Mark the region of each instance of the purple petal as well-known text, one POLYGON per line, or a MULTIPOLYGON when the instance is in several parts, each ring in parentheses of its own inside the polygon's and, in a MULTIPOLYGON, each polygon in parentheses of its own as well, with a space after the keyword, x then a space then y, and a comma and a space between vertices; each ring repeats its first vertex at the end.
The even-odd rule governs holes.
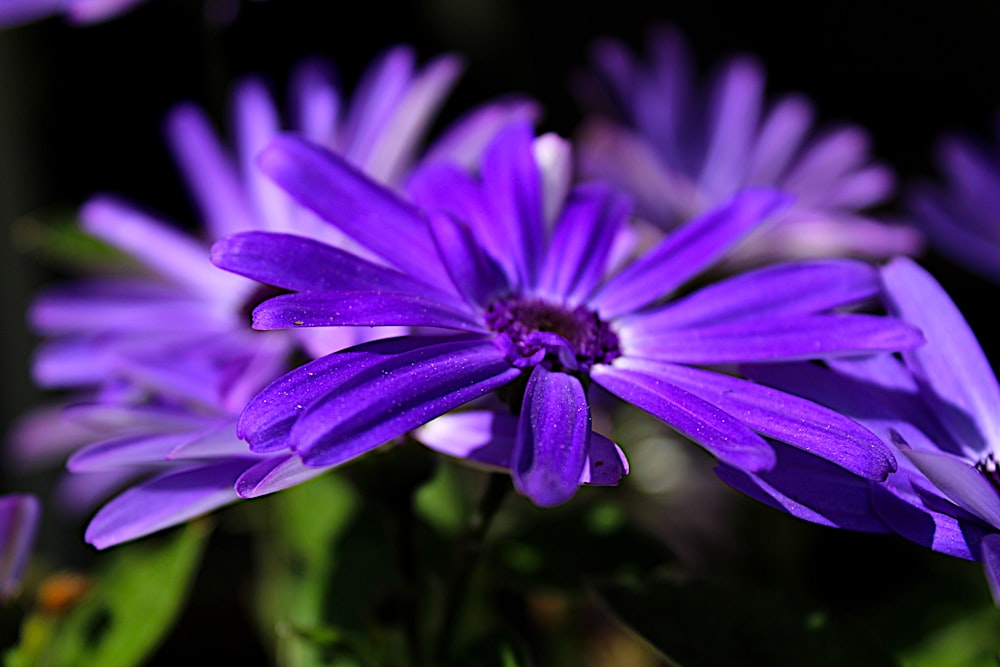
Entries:
POLYGON ((872 433, 852 420, 810 401, 735 377, 683 366, 623 358, 616 366, 647 374, 691 393, 732 415, 739 415, 740 421, 764 436, 780 441, 833 463, 864 478, 880 481, 896 468, 896 462, 889 447, 872 433))
POLYGON ((872 506, 870 482, 822 459, 792 448, 778 445, 775 449, 779 460, 773 470, 754 475, 726 466, 716 467, 716 474, 726 483, 758 501, 797 517, 817 524, 859 531, 881 533, 890 532, 872 506))
POLYGON ((245 191, 258 222, 252 228, 280 231, 290 231, 288 222, 293 204, 289 197, 259 170, 256 163, 257 156, 281 130, 278 111, 262 81, 248 77, 239 83, 233 96, 232 125, 236 134, 235 144, 245 191))
POLYGON ((1000 607, 1000 534, 994 533, 984 537, 981 543, 980 550, 980 558, 983 564, 984 570, 992 597, 996 606, 1000 607))
POLYGON ((584 389, 578 379, 566 373, 549 371, 542 365, 537 365, 527 382, 514 448, 512 475, 515 488, 537 505, 550 508, 568 501, 578 489, 590 446, 591 420, 589 407, 584 389))
POLYGON ((1000 528, 1000 496, 989 480, 980 472, 966 462, 950 454, 921 451, 907 448, 902 451, 935 486, 956 504, 996 528, 1000 528))
POLYGON ((238 495, 243 498, 249 498, 258 497, 286 489, 314 478, 328 471, 327 467, 307 467, 297 455, 286 455, 284 456, 272 456, 247 469, 235 483, 235 489, 238 495))
POLYGON ((238 477, 254 461, 236 459, 205 466, 170 471, 129 489, 113 499, 100 509, 87 527, 84 540, 101 550, 176 525, 238 500, 233 487, 238 477))
MULTIPOLYGON (((321 380, 326 387, 325 395, 306 407, 304 412, 295 422, 289 437, 294 449, 308 466, 334 465, 353 458, 410 430, 451 409, 482 396, 510 382, 520 374, 493 343, 478 337, 455 336, 450 338, 427 338, 423 346, 401 353, 384 355, 380 361, 356 363, 327 373, 321 380)), ((368 345, 366 350, 377 351, 376 345, 368 345)))
POLYGON ((292 73, 290 87, 291 92, 290 105, 294 121, 292 126, 296 129, 307 139, 321 145, 336 145, 336 133, 341 110, 341 97, 334 83, 335 73, 327 61, 313 58, 305 60, 297 65, 292 73))
POLYGON ((677 330, 647 326, 641 317, 632 326, 619 328, 621 347, 628 355, 678 363, 707 364, 814 359, 832 356, 847 356, 880 351, 892 351, 909 349, 924 343, 919 331, 902 321, 881 316, 846 314, 793 316, 710 325, 677 330))
POLYGON ((39 502, 33 495, 7 495, 0 498, 0 599, 8 601, 17 591, 21 576, 27 564, 34 541, 41 510, 39 502))
POLYGON ((496 263, 485 251, 469 227, 462 222, 453 218, 447 213, 432 211, 429 215, 429 219, 439 253, 444 260, 453 283, 469 304, 486 305, 495 295, 508 289, 508 282, 503 268, 496 263))
POLYGON ((241 289, 242 281, 219 271, 210 264, 208 250, 204 245, 161 222, 122 203, 107 197, 98 197, 89 201, 81 210, 80 215, 85 230, 121 250, 134 256, 161 275, 190 290, 196 294, 211 294, 230 289, 241 289))
POLYGON ((546 244, 540 175, 533 151, 534 132, 530 123, 518 120, 499 132, 484 154, 482 168, 482 185, 490 203, 494 224, 502 228, 508 235, 506 251, 516 269, 522 285, 534 288, 546 244))
POLYGON ((613 366, 596 366, 591 369, 591 377, 598 384, 613 394, 661 419, 681 434, 704 447, 722 462, 750 472, 756 472, 771 468, 775 462, 775 453, 770 445, 739 420, 717 407, 673 385, 646 374, 613 366))
MULTIPOLYGON (((933 510, 923 504, 906 480, 899 484, 872 485, 873 506, 888 527, 903 537, 938 552, 965 559, 973 560, 977 558, 974 548, 985 534, 983 524, 977 520, 964 520, 945 513, 933 510), (901 487, 907 487, 905 493, 901 487)), ((890 481, 898 477, 898 473, 890 477, 890 481)))
POLYGON ((558 221, 539 281, 539 289, 570 305, 576 305, 585 299, 603 277, 608 265, 612 246, 622 225, 630 214, 631 205, 627 199, 601 184, 587 184, 574 189, 558 221))
POLYGON ((232 233, 257 227, 256 219, 244 192, 234 163, 221 144, 204 112, 192 104, 183 104, 174 108, 167 119, 167 129, 171 148, 189 191, 193 193, 195 201, 213 240, 232 233))
POLYGON ((435 299, 417 295, 366 291, 344 291, 340 292, 311 292, 283 295, 267 300, 253 311, 253 328, 260 330, 323 326, 389 326, 393 325, 437 327, 475 332, 486 332, 478 317, 464 308, 457 308, 435 299))
POLYGON ((341 290, 362 290, 385 291, 425 296, 460 306, 462 301, 412 277, 390 268, 379 266, 340 249, 313 239, 292 235, 257 232, 247 232, 228 237, 215 243, 210 258, 219 267, 269 285, 300 292, 329 292, 341 290))
POLYGON ((629 465, 624 453, 618 445, 609 439, 595 432, 591 432, 589 449, 580 482, 584 484, 603 486, 617 486, 622 477, 629 473, 629 465))
POLYGON ((419 211, 387 189, 365 176, 342 158, 294 136, 284 135, 273 140, 259 157, 261 168, 299 202, 389 263, 405 272, 436 285, 450 284, 438 257, 428 228, 419 211))
POLYGON ((748 171, 750 183, 778 183, 787 167, 798 150, 811 127, 813 116, 812 106, 806 98, 799 96, 788 96, 773 104, 762 123, 757 137, 748 171))
POLYGON ((968 424, 954 420, 951 411, 941 411, 941 419, 959 442, 977 443, 982 438, 982 444, 977 448, 981 454, 990 449, 989 443, 1000 443, 1000 389, 991 367, 973 333, 955 305, 933 278, 910 259, 897 258, 882 270, 892 312, 923 330, 928 345, 904 353, 904 358, 916 377, 938 397, 968 413, 980 428, 981 437, 969 432, 968 424))
POLYGON ((98 472, 123 467, 129 467, 139 465, 164 465, 168 456, 173 450, 191 440, 197 434, 183 433, 144 434, 119 437, 95 443, 84 447, 71 456, 67 463, 67 468, 73 472, 98 472))
POLYGON ((745 191, 726 204, 686 224, 667 237, 657 246, 605 284, 590 301, 590 306, 599 310, 604 317, 615 317, 646 306, 663 296, 709 266, 765 219, 790 203, 789 196, 775 190, 758 189, 745 191))
POLYGON ((783 263, 744 273, 710 285, 654 311, 624 318, 622 322, 641 330, 671 329, 794 315, 811 314, 876 297, 880 290, 878 271, 871 265, 862 261, 833 259, 824 261, 783 263))

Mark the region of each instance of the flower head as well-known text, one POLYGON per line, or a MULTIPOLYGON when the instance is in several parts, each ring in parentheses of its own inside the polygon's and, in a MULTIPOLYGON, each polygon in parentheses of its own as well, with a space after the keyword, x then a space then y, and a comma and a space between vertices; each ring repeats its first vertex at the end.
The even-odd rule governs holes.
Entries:
MULTIPOLYGON (((604 184, 588 183, 568 188, 569 149, 552 136, 535 140, 530 124, 516 121, 499 133, 484 154, 478 177, 454 165, 438 163, 416 173, 410 189, 416 207, 370 180, 336 156, 293 136, 276 139, 261 156, 262 169, 302 204, 336 226, 379 260, 377 264, 307 238, 261 233, 239 234, 216 243, 212 260, 222 267, 292 293, 266 300, 254 310, 255 329, 403 325, 420 329, 414 334, 364 344, 313 361, 275 381, 252 400, 240 418, 240 433, 256 452, 293 451, 308 467, 340 464, 456 408, 500 393, 517 422, 511 435, 489 449, 492 462, 507 461, 517 490, 543 506, 568 500, 596 468, 626 471, 602 437, 592 433, 588 393, 591 383, 650 412, 740 470, 764 470, 774 464, 773 450, 759 433, 832 458, 865 475, 880 480, 894 465, 883 444, 852 422, 808 402, 700 366, 738 362, 816 358, 916 346, 922 339, 910 326, 882 317, 829 312, 876 295, 879 281, 873 268, 851 260, 781 265, 743 275, 669 302, 663 301, 789 201, 783 193, 752 189, 687 225, 618 271, 630 210, 629 201, 604 184)), ((505 420, 477 414, 472 431, 504 431, 505 420)))
POLYGON ((861 212, 884 201, 892 194, 893 178, 889 170, 869 157, 867 135, 855 126, 839 127, 817 135, 812 132, 813 110, 808 100, 795 94, 767 104, 764 95, 764 70, 758 62, 747 56, 734 57, 719 69, 709 86, 696 82, 690 54, 679 32, 662 26, 649 34, 649 64, 638 62, 623 44, 606 39, 594 47, 595 72, 583 81, 581 92, 591 110, 599 110, 583 128, 581 136, 581 163, 584 173, 606 179, 636 197, 638 215, 668 230, 715 207, 746 187, 772 185, 797 195, 793 204, 741 244, 730 261, 739 264, 757 264, 780 259, 852 255, 875 258, 914 253, 920 248, 920 235, 910 228, 881 224, 861 212))
POLYGON ((882 271, 889 310, 924 330, 927 345, 900 354, 828 362, 830 369, 804 364, 747 369, 752 376, 823 403, 866 425, 893 449, 900 467, 883 482, 864 480, 806 454, 780 451, 776 469, 755 476, 722 467, 720 477, 751 495, 801 518, 828 525, 875 532, 894 532, 934 550, 967 559, 982 561, 995 600, 1000 606, 1000 491, 996 463, 1000 450, 1000 387, 975 337, 953 302, 931 276, 910 260, 896 259, 882 271))

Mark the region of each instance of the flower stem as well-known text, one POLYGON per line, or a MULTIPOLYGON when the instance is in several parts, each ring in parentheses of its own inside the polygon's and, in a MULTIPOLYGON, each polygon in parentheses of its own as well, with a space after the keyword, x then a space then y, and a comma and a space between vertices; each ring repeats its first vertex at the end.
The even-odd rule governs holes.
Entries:
POLYGON ((434 664, 444 664, 450 653, 454 639, 458 617, 470 582, 481 553, 485 537, 491 524, 511 486, 509 476, 498 473, 492 473, 479 504, 458 546, 457 564, 445 600, 445 605, 440 628, 434 648, 434 664))

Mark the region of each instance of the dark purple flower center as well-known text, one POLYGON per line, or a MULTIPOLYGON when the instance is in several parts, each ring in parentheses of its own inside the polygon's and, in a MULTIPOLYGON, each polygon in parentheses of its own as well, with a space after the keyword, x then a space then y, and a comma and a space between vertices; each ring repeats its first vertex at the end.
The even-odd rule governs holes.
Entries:
POLYGON ((976 464, 975 468, 986 477, 997 491, 1000 492, 1000 470, 998 470, 998 463, 992 451, 984 457, 976 464))
POLYGON ((496 342, 506 353, 515 366, 535 366, 547 357, 571 370, 586 369, 593 365, 610 363, 621 354, 617 334, 595 312, 582 306, 572 308, 536 298, 512 296, 498 299, 491 304, 484 315, 487 325, 498 334, 496 342))

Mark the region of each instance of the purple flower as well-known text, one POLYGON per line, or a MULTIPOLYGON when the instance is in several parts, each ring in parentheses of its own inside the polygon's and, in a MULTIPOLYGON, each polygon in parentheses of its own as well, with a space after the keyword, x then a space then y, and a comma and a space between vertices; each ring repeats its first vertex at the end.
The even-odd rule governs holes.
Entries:
POLYGON ((649 33, 649 64, 638 62, 622 43, 609 40, 598 43, 593 50, 594 73, 582 80, 581 95, 591 109, 604 111, 593 116, 581 132, 581 163, 584 173, 612 182, 637 198, 637 214, 668 230, 719 205, 747 186, 775 186, 797 195, 795 203, 740 244, 729 261, 739 265, 758 264, 780 259, 852 255, 877 259, 919 251, 920 235, 911 228, 879 223, 861 211, 884 202, 892 194, 893 178, 889 170, 869 157, 867 135, 859 127, 843 126, 814 134, 812 105, 803 96, 791 95, 765 103, 763 66, 749 56, 737 56, 719 68, 710 85, 699 84, 683 37, 673 29, 662 27, 649 33))
POLYGON ((32 548, 39 518, 40 508, 38 501, 33 495, 6 495, 0 497, 0 600, 7 600, 15 594, 32 548))
POLYGON ((1000 440, 1000 387, 975 337, 953 302, 931 276, 908 259, 896 259, 882 270, 889 311, 923 329, 928 344, 901 352, 901 358, 890 355, 827 362, 830 370, 804 363, 747 369, 752 376, 827 405, 867 426, 893 449, 900 468, 881 483, 862 479, 817 458, 778 446, 778 464, 773 471, 755 475, 722 467, 718 472, 723 479, 752 496, 799 517, 827 525, 874 532, 894 532, 941 553, 982 561, 994 599, 1000 606, 1000 475, 997 471, 997 444, 1000 440))
POLYGON ((56 14, 63 14, 70 22, 78 24, 87 24, 99 22, 109 19, 132 8, 144 0, 0 0, 0 28, 30 22, 56 14))
MULTIPOLYGON (((922 228, 933 247, 963 266, 995 282, 1000 282, 1000 217, 997 213, 1000 202, 1000 145, 995 140, 990 146, 962 136, 947 136, 938 145, 938 165, 946 180, 944 185, 925 183, 914 186, 908 193, 907 202, 913 218, 922 228)), ((1000 123, 996 130, 1000 134, 1000 123)))
MULTIPOLYGON (((277 111, 260 82, 248 80, 236 90, 234 112, 235 156, 223 148, 202 111, 185 104, 172 113, 169 126, 172 145, 204 219, 207 240, 191 238, 167 223, 116 200, 100 196, 83 208, 84 229, 141 261, 151 275, 81 281, 47 291, 34 304, 30 318, 38 331, 56 338, 41 349, 35 367, 36 378, 46 386, 83 388, 64 417, 90 430, 84 445, 70 458, 69 467, 82 481, 67 492, 76 499, 88 498, 126 480, 134 485, 102 508, 88 527, 86 540, 101 548, 164 528, 237 499, 248 475, 257 494, 277 490, 320 474, 323 468, 304 468, 295 457, 282 453, 266 456, 251 452, 236 436, 236 417, 249 398, 284 371, 291 352, 299 346, 309 355, 323 354, 373 338, 371 329, 259 333, 245 326, 252 306, 263 298, 258 284, 212 266, 207 244, 229 233, 248 230, 282 231, 341 245, 350 241, 256 172, 255 155, 280 129, 277 111)), ((295 125, 304 135, 336 151, 355 166, 395 189, 407 177, 418 143, 461 68, 456 58, 446 55, 418 69, 412 50, 401 46, 387 51, 365 74, 350 105, 344 102, 320 65, 311 62, 299 69, 292 84, 295 125)), ((491 134, 511 117, 534 116, 534 105, 518 99, 477 108, 440 139, 426 159, 474 160, 491 134)))
POLYGON ((673 301, 663 301, 789 201, 785 195, 769 190, 750 190, 679 230, 617 272, 630 209, 629 201, 598 182, 568 188, 569 147, 547 136, 535 142, 529 123, 513 123, 500 133, 484 154, 479 177, 441 162, 417 173, 411 186, 415 207, 321 148, 293 136, 276 139, 261 156, 262 168, 295 198, 356 241, 381 263, 375 263, 310 239, 265 233, 239 234, 216 243, 212 258, 219 266, 291 292, 264 302, 254 310, 255 329, 400 325, 422 328, 418 333, 364 344, 315 360, 278 379, 252 400, 240 418, 240 433, 258 453, 293 451, 308 466, 331 466, 348 461, 461 405, 498 396, 518 420, 472 418, 472 433, 500 432, 507 452, 489 458, 508 462, 516 490, 543 507, 566 502, 593 468, 613 465, 616 477, 625 472, 604 439, 592 435, 588 392, 593 384, 653 414, 739 469, 762 470, 772 467, 775 453, 760 433, 830 458, 869 478, 882 479, 894 465, 885 445, 853 423, 816 405, 701 366, 740 362, 819 358, 915 346, 922 338, 909 326, 884 317, 829 312, 877 294, 876 271, 866 264, 845 260, 775 266, 712 285, 673 301))

